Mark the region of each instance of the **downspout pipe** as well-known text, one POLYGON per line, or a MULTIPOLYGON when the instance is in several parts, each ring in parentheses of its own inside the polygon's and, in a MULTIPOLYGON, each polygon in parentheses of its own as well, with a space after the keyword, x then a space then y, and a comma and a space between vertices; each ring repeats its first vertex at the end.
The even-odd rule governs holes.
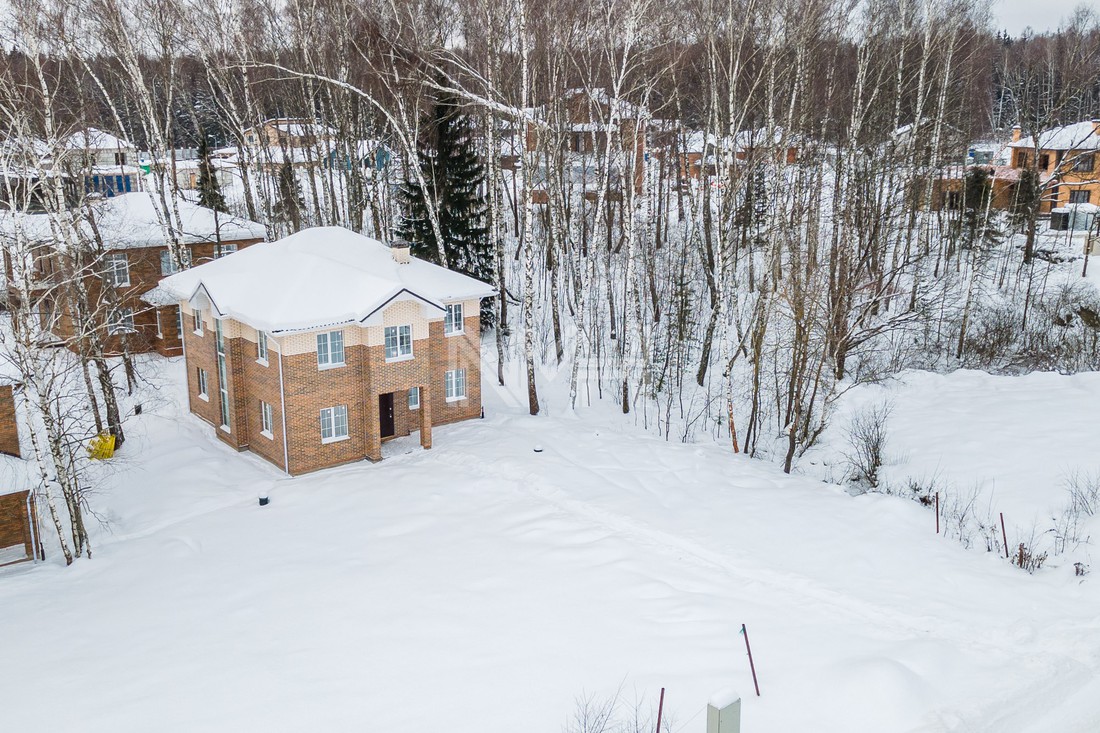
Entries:
POLYGON ((283 368, 283 361, 282 344, 277 342, 279 347, 279 375, 281 418, 284 460, 284 472, 290 477, 289 465, 288 444, 285 395, 283 368))

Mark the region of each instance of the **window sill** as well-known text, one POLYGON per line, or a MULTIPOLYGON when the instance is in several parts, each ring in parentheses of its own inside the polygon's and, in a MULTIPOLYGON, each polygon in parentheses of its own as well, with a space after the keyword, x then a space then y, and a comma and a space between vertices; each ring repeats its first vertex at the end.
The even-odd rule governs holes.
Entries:
POLYGON ((318 371, 323 371, 333 369, 342 368, 346 366, 345 361, 340 363, 328 364, 318 364, 318 371))
POLYGON ((342 436, 331 438, 322 438, 320 442, 324 445, 345 441, 350 439, 349 435, 342 436))
POLYGON ((415 356, 412 354, 405 355, 391 358, 386 358, 386 363, 395 363, 413 360, 415 356))
POLYGON ((211 401, 208 395, 203 393, 200 393, 196 396, 200 399, 206 402, 207 402, 211 401))
POLYGON ((457 331, 446 332, 445 330, 444 336, 447 337, 457 336, 461 336, 465 334, 465 330, 455 330, 457 331))
POLYGON ((451 397, 445 398, 445 402, 450 403, 464 401, 468 399, 468 396, 462 395, 463 396, 451 397))
POLYGON ((256 363, 265 367, 269 367, 269 361, 266 359, 262 359, 258 358, 257 360, 256 358, 256 363))
POLYGON ((262 430, 261 432, 260 430, 260 435, 270 440, 274 440, 274 437, 272 432, 264 430, 262 430))
POLYGON ((191 332, 193 333, 193 334, 199 337, 203 337, 204 336, 204 332, 195 330, 191 332))
POLYGON ((227 425, 221 425, 219 428, 220 430, 226 432, 224 433, 230 434, 231 432, 231 428, 227 425))

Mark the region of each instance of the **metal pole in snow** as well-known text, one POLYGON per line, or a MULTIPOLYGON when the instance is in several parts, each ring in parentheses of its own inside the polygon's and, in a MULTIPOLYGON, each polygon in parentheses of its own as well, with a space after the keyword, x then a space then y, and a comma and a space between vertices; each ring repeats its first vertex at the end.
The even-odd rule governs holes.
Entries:
POLYGON ((1005 528, 1003 512, 1000 512, 1000 521, 1001 525, 1003 542, 1006 555, 1006 559, 1010 557, 1008 549, 1007 540, 1007 534, 1006 536, 1005 528))
POLYGON ((747 632, 745 624, 742 624, 740 632, 744 637, 754 684, 756 695, 760 697, 760 692, 756 673, 747 632))
POLYGON ((660 733, 661 724, 662 720, 663 706, 665 694, 665 688, 662 687, 660 693, 659 705, 657 717, 656 733, 660 733))
POLYGON ((936 533, 939 534, 940 532, 940 505, 939 492, 936 492, 935 497, 936 526, 936 533))

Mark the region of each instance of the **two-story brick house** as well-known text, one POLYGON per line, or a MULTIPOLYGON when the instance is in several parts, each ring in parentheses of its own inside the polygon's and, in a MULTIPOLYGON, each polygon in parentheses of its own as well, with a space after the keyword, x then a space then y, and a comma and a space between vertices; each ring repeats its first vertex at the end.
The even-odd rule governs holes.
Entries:
POLYGON ((1037 140, 1031 136, 1022 138, 1019 126, 1013 129, 1013 140, 1009 146, 1012 151, 1012 166, 1018 170, 1036 166, 1043 186, 1040 212, 1045 213, 1068 204, 1100 204, 1100 119, 1047 129, 1040 133, 1037 140))
POLYGON ((410 256, 407 245, 393 248, 340 227, 307 229, 278 241, 257 245, 230 257, 195 267, 163 280, 155 297, 177 297, 183 314, 189 409, 213 427, 216 435, 235 449, 254 451, 292 476, 362 459, 381 460, 383 440, 419 431, 421 445, 431 448, 433 426, 481 415, 479 310, 481 299, 495 295, 492 286, 410 256))
MULTIPOLYGON (((85 278, 90 303, 110 301, 113 307, 96 309, 97 325, 108 353, 155 351, 169 357, 183 353, 179 330, 180 314, 176 302, 151 304, 141 298, 164 277, 178 270, 169 252, 165 230, 158 217, 158 208, 148 193, 128 193, 88 204, 80 213, 81 236, 90 249, 95 241, 102 241, 102 251, 84 256, 96 259, 93 267, 99 273, 85 278), (106 287, 114 289, 110 297, 105 296, 106 287)), ((215 259, 264 240, 267 228, 257 223, 225 214, 179 199, 172 204, 179 217, 171 226, 184 249, 185 260, 195 264, 215 259)), ((42 241, 43 256, 38 258, 35 267, 45 293, 58 281, 72 277, 73 259, 65 254, 65 244, 54 241, 49 218, 46 214, 24 215, 18 225, 30 238, 42 241)), ((75 349, 79 347, 78 329, 71 306, 64 298, 42 297, 39 318, 43 330, 75 349)), ((16 226, 13 221, 5 221, 5 226, 16 226)))

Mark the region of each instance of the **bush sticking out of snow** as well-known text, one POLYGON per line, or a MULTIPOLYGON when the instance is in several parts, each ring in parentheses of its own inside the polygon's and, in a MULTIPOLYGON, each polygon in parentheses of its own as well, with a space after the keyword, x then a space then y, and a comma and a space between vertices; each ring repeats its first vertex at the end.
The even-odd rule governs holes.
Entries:
POLYGON ((883 466, 887 439, 887 425, 892 407, 887 402, 865 409, 855 414, 847 432, 850 451, 846 456, 850 467, 850 480, 871 489, 879 488, 879 469, 883 466))

